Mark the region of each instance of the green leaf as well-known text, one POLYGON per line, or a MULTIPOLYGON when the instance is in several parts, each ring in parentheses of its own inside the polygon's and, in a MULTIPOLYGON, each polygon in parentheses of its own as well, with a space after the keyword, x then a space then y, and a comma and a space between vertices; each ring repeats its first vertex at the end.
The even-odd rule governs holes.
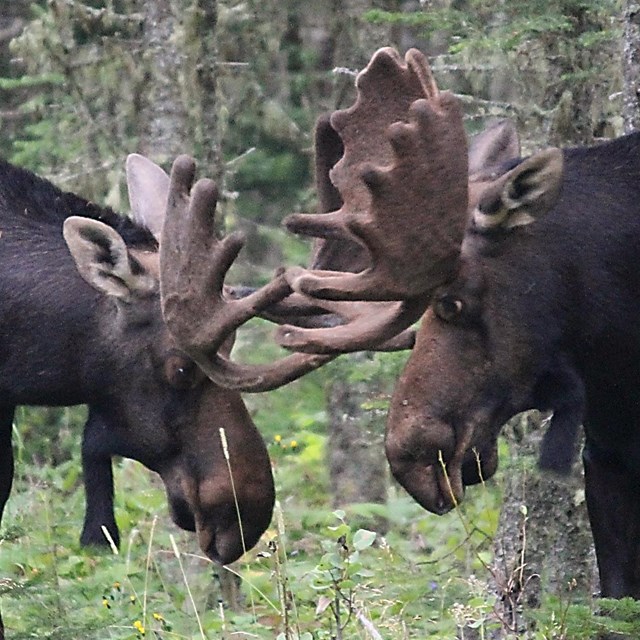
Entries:
POLYGON ((373 544, 377 536, 376 532, 363 529, 360 529, 354 534, 353 539, 353 545, 355 549, 360 551, 369 547, 373 544))

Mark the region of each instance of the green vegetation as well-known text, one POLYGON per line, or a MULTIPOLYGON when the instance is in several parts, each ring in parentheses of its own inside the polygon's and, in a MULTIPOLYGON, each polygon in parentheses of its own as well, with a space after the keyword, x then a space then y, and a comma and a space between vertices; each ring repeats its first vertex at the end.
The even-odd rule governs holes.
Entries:
MULTIPOLYGON (((256 548, 227 570, 240 576, 240 597, 232 609, 219 581, 219 574, 198 549, 193 536, 171 525, 159 479, 134 461, 122 460, 116 469, 116 515, 123 539, 121 552, 83 549, 77 544, 84 509, 76 445, 68 452, 71 458, 53 467, 34 463, 18 439, 18 473, 1 532, 0 553, 0 590, 5 623, 10 639, 93 640, 258 638, 283 640, 436 638, 491 638, 490 632, 501 627, 506 637, 533 640, 585 640, 604 628, 637 633, 640 606, 635 602, 573 603, 569 584, 563 597, 548 598, 539 609, 523 607, 528 628, 512 630, 500 618, 500 592, 492 587, 495 570, 492 550, 501 496, 501 480, 468 490, 467 499, 458 511, 440 518, 426 513, 398 488, 390 486, 387 505, 354 504, 337 511, 330 506, 325 450, 322 372, 269 396, 268 405, 257 412, 256 421, 267 435, 278 493, 278 504, 272 524, 256 548), (372 532, 380 518, 389 524, 383 535, 372 532)), ((526 603, 526 585, 521 602, 526 603)))
MULTIPOLYGON (((352 504, 340 511, 333 509, 327 463, 327 381, 333 377, 390 389, 406 356, 390 354, 359 359, 356 367, 340 360, 283 390, 247 397, 246 402, 270 449, 280 506, 271 527, 256 549, 231 568, 240 576, 241 597, 235 609, 218 571, 198 551, 193 536, 170 525, 163 491, 156 477, 128 459, 117 463, 116 513, 124 542, 119 553, 81 549, 78 544, 83 512, 79 451, 84 413, 79 409, 18 410, 15 433, 17 477, 0 533, 0 596, 9 637, 68 640, 211 638, 320 639, 489 638, 500 628, 506 637, 530 640, 581 640, 610 628, 640 638, 638 603, 577 601, 569 583, 562 595, 546 596, 539 608, 527 607, 526 588, 519 594, 525 626, 509 629, 500 594, 517 576, 499 576, 492 552, 509 452, 504 444, 498 480, 469 490, 460 511, 441 518, 425 513, 390 481, 388 504, 352 504), (382 521, 389 528, 382 534, 371 533, 382 521)), ((278 228, 285 213, 315 209, 310 166, 312 125, 318 113, 350 105, 353 76, 332 68, 359 69, 378 46, 415 42, 431 57, 439 83, 462 97, 470 131, 478 131, 493 115, 515 117, 526 150, 546 144, 582 143, 621 132, 620 2, 587 0, 493 2, 478 0, 415 3, 416 11, 397 13, 398 2, 303 3, 298 0, 218 0, 216 25, 201 25, 199 9, 207 3, 193 0, 162 0, 178 20, 165 60, 174 90, 169 101, 183 102, 183 118, 174 121, 179 150, 195 154, 203 174, 221 177, 225 226, 242 228, 249 238, 233 280, 254 283, 266 280, 279 264, 305 264, 310 247, 278 228), (216 50, 216 94, 203 96, 194 79, 204 50, 216 50), (199 48, 198 36, 210 29, 216 45, 199 48), (219 148, 218 167, 211 160, 210 148, 219 148)), ((164 104, 146 104, 155 80, 144 27, 144 11, 154 4, 137 0, 13 0, 11 7, 21 6, 26 28, 0 56, 0 135, 4 156, 96 201, 126 210, 122 170, 125 154, 150 145, 163 159, 176 149, 154 147, 146 126, 164 104)), ((240 356, 265 361, 274 357, 261 322, 238 337, 240 356)), ((381 393, 366 401, 364 411, 384 412, 387 399, 381 393)))
MULTIPOLYGON (((345 637, 366 637, 365 619, 385 638, 418 637, 451 638, 460 619, 454 616, 456 602, 469 603, 471 593, 486 576, 484 565, 490 558, 491 535, 496 525, 498 492, 481 488, 460 515, 442 519, 425 514, 407 497, 394 490, 388 505, 355 505, 344 512, 332 512, 327 500, 323 437, 306 427, 273 436, 270 443, 280 506, 270 530, 258 546, 232 568, 242 576, 243 611, 231 612, 218 603, 210 563, 201 557, 190 534, 180 532, 169 523, 163 492, 157 481, 138 464, 124 460, 117 469, 117 519, 124 536, 121 554, 80 549, 77 539, 81 524, 83 497, 77 474, 77 459, 52 468, 22 463, 6 516, 0 555, 0 571, 4 619, 12 638, 119 639, 144 637, 159 638, 216 638, 244 630, 248 637, 319 638, 334 638, 340 624, 345 637), (357 516, 360 522, 382 514, 392 525, 384 537, 349 527, 351 518, 357 516), (479 576, 475 580, 458 577, 472 572, 479 576)), ((306 422, 317 423, 312 414, 306 422)))
POLYGON ((389 22, 412 26, 428 36, 446 31, 450 41, 449 52, 456 53, 466 50, 509 53, 524 45, 528 46, 533 41, 550 41, 564 38, 566 47, 571 45, 569 37, 578 32, 582 35, 577 43, 582 46, 593 46, 612 39, 616 35, 611 17, 619 8, 618 0, 518 0, 505 3, 497 12, 495 3, 485 0, 469 0, 465 2, 443 3, 441 7, 431 7, 427 10, 402 13, 373 9, 365 15, 373 22, 389 22))

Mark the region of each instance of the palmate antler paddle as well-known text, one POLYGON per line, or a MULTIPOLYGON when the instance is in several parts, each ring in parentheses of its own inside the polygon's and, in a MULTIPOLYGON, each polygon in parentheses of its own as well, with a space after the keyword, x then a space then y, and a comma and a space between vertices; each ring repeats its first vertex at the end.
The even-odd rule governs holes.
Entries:
POLYGON ((212 182, 198 182, 189 196, 194 166, 183 158, 176 161, 161 247, 162 295, 164 318, 177 341, 216 383, 253 392, 277 387, 327 362, 339 352, 408 346, 411 338, 402 332, 421 316, 435 288, 451 277, 457 261, 467 213, 467 144, 458 102, 450 93, 438 91, 424 55, 411 49, 403 59, 392 49, 380 49, 356 79, 357 100, 350 109, 336 112, 318 130, 323 150, 316 168, 325 177, 329 166, 332 185, 319 179, 320 209, 342 205, 329 213, 291 215, 285 223, 292 231, 321 239, 311 270, 295 268, 281 272, 264 287, 241 299, 225 295, 224 279, 243 242, 235 233, 219 241, 212 230, 216 196, 212 182), (240 365, 223 356, 220 349, 230 335, 251 317, 264 313, 286 318, 289 309, 303 315, 310 309, 322 309, 332 322, 307 321, 307 327, 285 325, 278 332, 278 342, 297 353, 269 365, 240 365), (342 251, 349 254, 341 263, 342 251))

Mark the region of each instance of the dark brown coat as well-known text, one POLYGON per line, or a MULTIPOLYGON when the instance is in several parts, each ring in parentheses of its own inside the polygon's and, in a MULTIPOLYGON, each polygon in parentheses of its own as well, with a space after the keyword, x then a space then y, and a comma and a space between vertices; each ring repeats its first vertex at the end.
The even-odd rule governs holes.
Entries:
MULTIPOLYGON (((253 546, 269 523, 275 494, 267 451, 238 393, 214 386, 175 344, 162 320, 158 279, 158 244, 148 228, 59 189, 30 173, 2 162, 0 166, 0 515, 9 496, 13 475, 11 436, 14 412, 17 405, 67 406, 86 403, 90 408, 81 447, 87 506, 81 541, 85 544, 106 544, 101 528, 105 526, 117 543, 119 536, 113 513, 113 486, 111 457, 117 455, 133 458, 160 474, 165 484, 173 519, 183 528, 197 531, 202 550, 218 562, 229 563, 253 546), (225 430, 242 528, 238 523, 236 504, 219 429, 225 430), (73 256, 63 238, 63 222, 75 216, 64 228, 73 256)), ((167 199, 168 178, 159 171, 157 184, 133 168, 138 205, 150 207, 167 199)))

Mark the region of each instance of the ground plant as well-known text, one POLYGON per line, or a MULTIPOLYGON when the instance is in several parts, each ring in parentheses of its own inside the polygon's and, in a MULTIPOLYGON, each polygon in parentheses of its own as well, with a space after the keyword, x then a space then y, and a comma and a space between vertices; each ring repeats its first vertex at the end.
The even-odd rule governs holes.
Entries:
MULTIPOLYGON (((591 638, 605 629, 631 632, 639 610, 634 602, 573 602, 569 584, 565 594, 544 600, 540 608, 526 610, 527 629, 512 629, 500 613, 500 591, 494 587, 492 542, 499 516, 500 479, 474 489, 456 512, 441 518, 425 513, 391 482, 386 505, 356 504, 334 509, 329 496, 321 399, 322 375, 301 382, 307 392, 294 395, 308 400, 291 403, 292 391, 279 391, 270 397, 270 410, 282 411, 286 432, 269 423, 266 429, 279 498, 271 526, 256 548, 232 566, 219 569, 203 556, 192 536, 171 525, 162 488, 152 473, 133 461, 121 460, 116 469, 116 516, 124 538, 120 549, 82 549, 77 542, 84 511, 76 444, 71 446, 68 459, 53 467, 30 455, 23 440, 18 440, 19 473, 0 537, 0 595, 9 639, 94 640, 256 638, 284 640, 433 638, 442 640, 503 637, 536 640, 591 638), (239 591, 229 595, 229 576, 239 591), (283 415, 288 402, 292 413, 283 415), (384 532, 374 530, 385 522, 384 532)), ((19 420, 29 420, 31 412, 25 412, 19 420)))

